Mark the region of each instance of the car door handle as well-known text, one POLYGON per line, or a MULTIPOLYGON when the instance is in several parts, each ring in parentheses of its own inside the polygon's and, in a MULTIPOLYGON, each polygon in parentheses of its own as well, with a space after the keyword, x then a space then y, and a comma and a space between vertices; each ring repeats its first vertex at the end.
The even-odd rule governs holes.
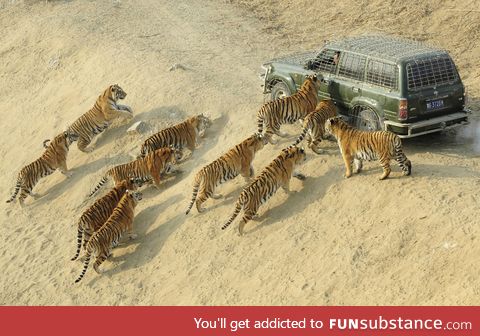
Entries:
POLYGON ((352 89, 351 87, 352 91, 357 93, 360 92, 360 88, 356 87, 352 87, 352 89))

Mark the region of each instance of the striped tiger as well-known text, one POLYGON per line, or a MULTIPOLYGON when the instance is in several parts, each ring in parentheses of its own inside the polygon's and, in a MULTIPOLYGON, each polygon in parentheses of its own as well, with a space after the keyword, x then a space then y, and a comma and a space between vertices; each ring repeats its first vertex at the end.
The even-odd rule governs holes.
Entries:
POLYGON ((98 231, 93 234, 86 245, 86 253, 83 270, 74 283, 78 283, 84 276, 87 270, 92 254, 96 256, 94 267, 94 270, 98 273, 100 273, 98 267, 109 257, 112 246, 117 245, 120 239, 125 232, 128 232, 130 240, 136 238, 136 236, 133 232, 134 209, 137 204, 142 198, 142 194, 136 191, 126 190, 125 193, 107 220, 98 231))
POLYGON ((351 164, 353 160, 354 168, 354 173, 359 173, 363 166, 362 161, 365 160, 369 161, 380 160, 383 170, 380 180, 386 179, 389 175, 391 171, 390 164, 390 159, 395 159, 403 171, 403 175, 411 175, 411 163, 404 154, 400 138, 394 133, 387 131, 362 131, 354 128, 338 117, 327 119, 325 126, 326 131, 332 134, 337 140, 346 168, 345 178, 349 178, 352 174, 351 164))
POLYGON ((325 135, 325 123, 327 119, 333 117, 337 116, 337 108, 331 99, 326 99, 319 102, 316 107, 314 111, 308 114, 305 118, 303 122, 303 129, 301 134, 294 144, 294 145, 298 145, 306 137, 307 139, 309 149, 310 148, 317 154, 321 154, 322 150, 318 146, 324 137, 325 135))
POLYGON ((244 210, 244 215, 239 225, 239 234, 243 236, 243 229, 246 223, 257 215, 258 208, 272 196, 280 186, 287 192, 290 192, 289 183, 292 175, 301 180, 305 179, 304 175, 294 171, 296 165, 306 160, 306 154, 303 148, 294 146, 290 146, 282 150, 281 154, 276 158, 262 171, 260 175, 255 178, 253 182, 242 191, 236 203, 234 212, 227 222, 222 226, 222 230, 226 229, 234 220, 242 209, 244 210))
POLYGON ((145 140, 141 147, 141 153, 138 157, 143 157, 150 152, 160 148, 172 146, 178 149, 182 149, 186 147, 192 152, 196 148, 198 137, 203 137, 207 128, 211 126, 211 120, 202 114, 191 117, 179 124, 164 129, 145 140))
POLYGON ((188 214, 196 200, 196 207, 199 214, 205 210, 201 205, 210 197, 216 199, 223 196, 219 194, 214 194, 215 187, 224 182, 233 179, 240 173, 248 182, 254 175, 254 171, 252 163, 256 152, 262 149, 266 143, 265 137, 259 133, 253 135, 241 142, 217 159, 203 168, 196 174, 194 182, 192 198, 186 213, 188 214), (197 198, 199 190, 200 192, 197 198))
POLYGON ((317 90, 320 82, 315 74, 307 76, 300 89, 294 94, 290 96, 281 98, 265 103, 257 113, 258 132, 262 133, 265 127, 265 133, 268 139, 271 144, 275 144, 279 141, 272 140, 272 135, 275 134, 281 137, 287 136, 287 134, 280 131, 280 125, 288 123, 292 124, 298 120, 305 118, 308 113, 314 110, 318 100, 317 90))
POLYGON ((182 152, 174 148, 162 148, 150 153, 143 158, 137 159, 128 163, 115 166, 107 171, 104 176, 94 189, 89 195, 90 197, 97 193, 106 182, 108 181, 109 177, 113 179, 115 185, 128 178, 135 178, 140 179, 144 182, 149 182, 153 180, 157 188, 160 188, 160 179, 162 174, 173 173, 177 171, 174 167, 182 156, 182 152))
POLYGON ((61 133, 54 138, 46 148, 41 157, 28 165, 22 168, 18 175, 15 189, 10 199, 5 202, 9 203, 13 202, 19 193, 18 199, 21 206, 23 206, 25 198, 29 195, 35 198, 38 196, 32 192, 33 187, 37 184, 40 179, 51 174, 57 169, 68 178, 72 175, 68 171, 66 162, 70 144, 78 139, 77 135, 67 130, 67 131, 61 133))
POLYGON ((110 86, 99 96, 94 105, 90 110, 77 119, 74 123, 69 126, 69 131, 76 133, 79 137, 77 145, 79 150, 86 153, 93 151, 93 147, 86 148, 91 142, 94 137, 108 128, 115 118, 120 117, 132 118, 133 114, 132 110, 129 106, 117 104, 117 101, 125 98, 127 94, 125 92, 121 87, 116 84, 110 86))
POLYGON ((88 241, 94 232, 98 231, 112 213, 114 209, 127 190, 135 190, 143 185, 143 180, 131 178, 122 181, 118 184, 109 192, 105 195, 97 200, 86 210, 84 211, 79 220, 77 226, 78 227, 77 234, 77 248, 75 256, 71 260, 73 261, 77 259, 81 250, 82 240, 84 248, 85 248, 88 241))

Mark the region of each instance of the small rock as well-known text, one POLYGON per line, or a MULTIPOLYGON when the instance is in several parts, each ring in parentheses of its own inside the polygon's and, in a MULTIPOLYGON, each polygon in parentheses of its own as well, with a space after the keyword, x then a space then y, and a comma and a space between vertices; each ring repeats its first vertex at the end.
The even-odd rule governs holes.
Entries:
POLYGON ((133 135, 134 134, 141 134, 145 132, 147 128, 147 124, 143 121, 139 121, 135 123, 132 126, 127 129, 127 134, 133 135))
POLYGON ((177 69, 186 70, 185 66, 181 65, 183 64, 176 63, 172 65, 169 69, 169 71, 172 71, 177 69))

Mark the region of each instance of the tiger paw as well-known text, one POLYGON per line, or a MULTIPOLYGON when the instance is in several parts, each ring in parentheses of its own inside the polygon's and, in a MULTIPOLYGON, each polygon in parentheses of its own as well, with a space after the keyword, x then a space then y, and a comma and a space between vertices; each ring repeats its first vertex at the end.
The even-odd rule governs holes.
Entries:
POLYGON ((129 236, 129 239, 132 240, 136 239, 138 236, 137 234, 133 233, 132 232, 129 236))
POLYGON ((346 179, 351 177, 352 174, 350 173, 351 174, 346 174, 345 173, 344 178, 346 178, 346 179))
POLYGON ((70 172, 63 172, 61 173, 67 177, 65 178, 69 178, 72 177, 73 174, 70 172))
POLYGON ((96 264, 93 266, 94 269, 97 274, 101 274, 102 272, 98 267, 96 264))

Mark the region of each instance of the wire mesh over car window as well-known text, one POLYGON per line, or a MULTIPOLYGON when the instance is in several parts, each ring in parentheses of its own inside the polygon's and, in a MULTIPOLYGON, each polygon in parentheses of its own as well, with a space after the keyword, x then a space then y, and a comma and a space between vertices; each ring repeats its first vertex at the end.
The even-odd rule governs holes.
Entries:
POLYGON ((314 59, 312 61, 312 65, 311 69, 314 70, 321 71, 329 73, 335 73, 336 64, 334 62, 334 55, 336 51, 329 49, 325 49, 314 59))
POLYGON ((451 83, 456 81, 458 77, 455 67, 452 61, 449 57, 433 57, 435 58, 422 59, 408 63, 406 67, 408 80, 408 88, 411 90, 417 90, 425 87, 436 86, 442 84, 451 83))
POLYGON ((364 56, 348 53, 344 53, 340 57, 339 75, 350 78, 358 80, 363 80, 366 60, 366 57, 364 56))
POLYGON ((397 89, 398 75, 397 67, 393 64, 391 64, 376 60, 369 60, 367 68, 366 79, 367 83, 376 85, 391 89, 397 89))

